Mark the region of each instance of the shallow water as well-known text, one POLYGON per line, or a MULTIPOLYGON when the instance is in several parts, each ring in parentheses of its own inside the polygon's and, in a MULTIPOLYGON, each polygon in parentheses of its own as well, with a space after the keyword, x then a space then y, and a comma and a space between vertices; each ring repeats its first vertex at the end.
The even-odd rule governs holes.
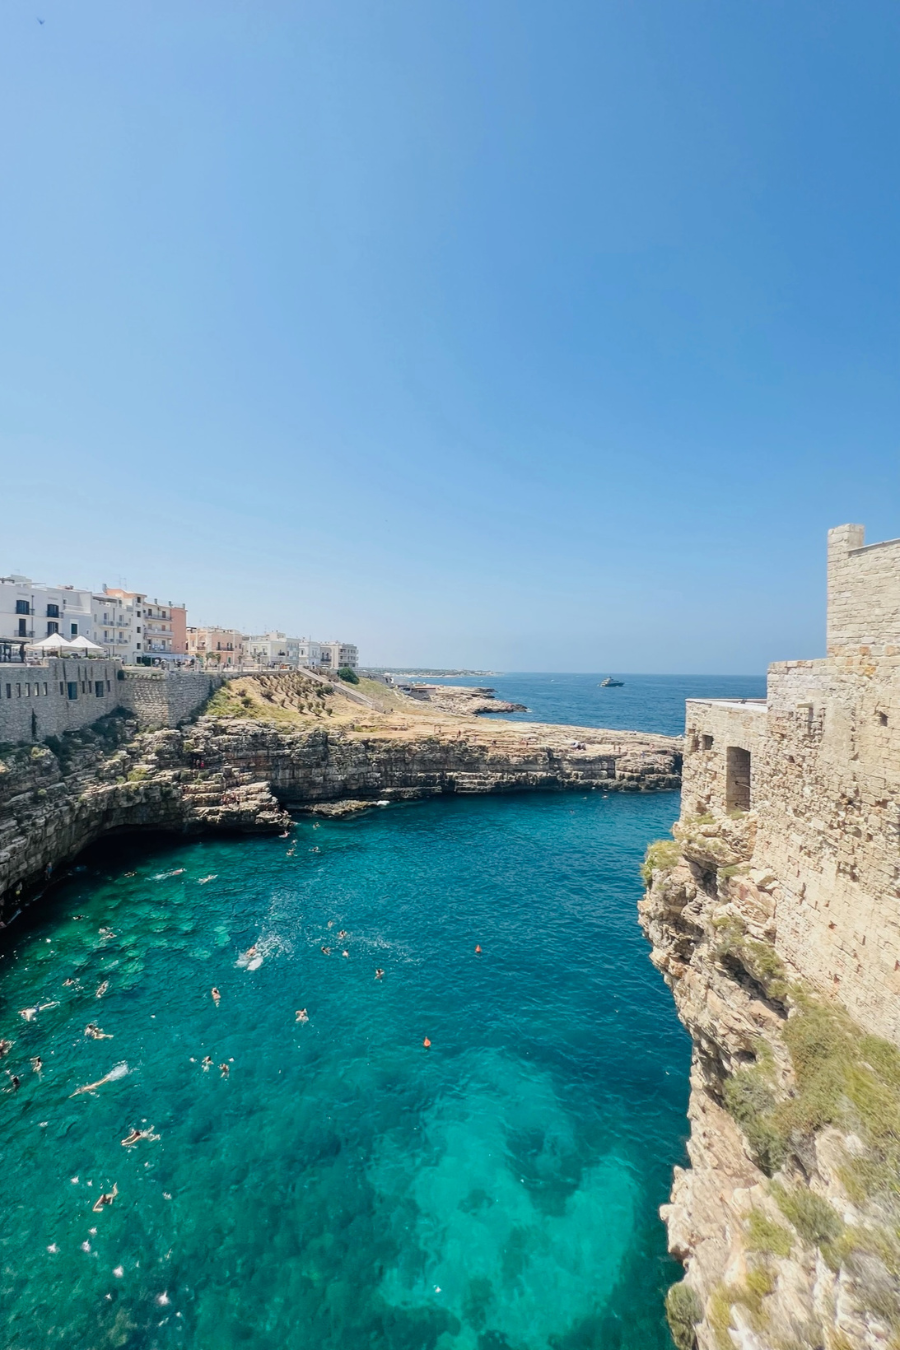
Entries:
POLYGON ((689 1045, 636 923, 637 869, 647 840, 665 832, 678 812, 677 794, 639 797, 594 794, 452 799, 377 810, 344 822, 300 822, 292 838, 189 842, 124 841, 93 851, 86 864, 1 937, 0 1033, 16 1043, 2 1065, 22 1078, 21 1089, 1 1095, 3 1224, 0 1288, 8 1347, 171 1347, 217 1350, 570 1350, 669 1346, 661 1297, 679 1270, 667 1257, 657 1207, 667 1196, 673 1163, 684 1162, 689 1045), (122 1147, 132 1126, 160 1136, 122 1147), (70 1094, 117 1069, 120 1075, 89 1093, 70 1094), (91 1206, 117 1184, 116 1200, 97 1214, 91 1206), (95 1023, 113 1039, 86 1039, 86 1024, 95 1023), (27 1022, 18 1010, 46 1004, 27 1022))

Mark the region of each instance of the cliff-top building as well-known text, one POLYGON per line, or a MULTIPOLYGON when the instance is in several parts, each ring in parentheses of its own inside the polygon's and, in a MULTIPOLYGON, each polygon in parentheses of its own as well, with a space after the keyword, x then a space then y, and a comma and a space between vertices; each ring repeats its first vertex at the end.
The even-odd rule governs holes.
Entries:
POLYGON ((188 655, 210 666, 223 667, 237 667, 243 665, 244 653, 244 636, 237 630, 215 626, 197 627, 189 626, 186 633, 187 649, 188 655))
POLYGON ((146 593, 132 592, 117 588, 104 587, 104 595, 113 598, 131 600, 134 606, 136 648, 140 655, 162 660, 183 660, 187 658, 187 612, 185 606, 151 600, 146 593))
POLYGON ((49 586, 18 574, 0 578, 0 641, 27 643, 38 642, 56 633, 67 639, 82 636, 92 639, 92 599, 90 591, 67 586, 49 586))

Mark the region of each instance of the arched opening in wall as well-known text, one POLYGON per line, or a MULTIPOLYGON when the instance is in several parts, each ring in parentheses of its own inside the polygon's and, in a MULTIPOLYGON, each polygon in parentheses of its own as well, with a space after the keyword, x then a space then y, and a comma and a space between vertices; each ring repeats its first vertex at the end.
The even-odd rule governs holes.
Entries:
POLYGON ((726 754, 726 809, 731 810, 749 810, 751 802, 751 753, 743 748, 728 746, 726 754))

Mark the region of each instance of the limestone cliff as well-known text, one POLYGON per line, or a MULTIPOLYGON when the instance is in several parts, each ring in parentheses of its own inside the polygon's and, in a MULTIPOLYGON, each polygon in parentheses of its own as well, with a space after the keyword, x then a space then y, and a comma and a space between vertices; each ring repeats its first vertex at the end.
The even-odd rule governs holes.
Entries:
POLYGON ((675 840, 652 846, 645 869, 649 885, 639 916, 652 945, 652 960, 664 975, 694 1043, 690 1104, 689 1170, 677 1169, 670 1204, 663 1208, 672 1253, 685 1263, 686 1280, 669 1293, 670 1322, 679 1347, 697 1344, 704 1350, 803 1350, 871 1350, 900 1342, 900 1053, 893 1044, 861 1030, 837 1002, 810 986, 776 951, 778 880, 770 870, 752 866, 758 831, 757 815, 750 813, 683 819, 675 828, 675 840))
POLYGON ((229 717, 212 713, 181 729, 140 733, 134 720, 121 713, 48 744, 13 748, 0 755, 0 917, 3 921, 53 877, 54 870, 93 841, 114 830, 149 828, 194 832, 209 830, 278 831, 290 825, 287 807, 346 799, 393 800, 445 793, 601 788, 608 791, 645 791, 676 788, 680 782, 680 742, 674 738, 522 724, 482 724, 436 713, 407 715, 404 704, 373 710, 332 690, 312 695, 302 677, 266 677, 216 695, 229 717))

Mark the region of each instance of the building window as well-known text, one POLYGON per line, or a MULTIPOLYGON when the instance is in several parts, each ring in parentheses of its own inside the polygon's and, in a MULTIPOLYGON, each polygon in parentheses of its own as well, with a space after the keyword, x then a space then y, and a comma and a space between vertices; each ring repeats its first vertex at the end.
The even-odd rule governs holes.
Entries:
POLYGON ((741 747, 728 747, 726 753, 726 809, 745 811, 750 809, 751 799, 751 753, 741 747))
POLYGON ((29 615, 31 612, 29 602, 25 600, 16 600, 15 613, 18 615, 29 615))
POLYGON ((94 692, 97 697, 103 697, 105 692, 103 685, 103 682, 99 680, 95 682, 94 692))
POLYGON ((47 603, 47 618, 59 618, 59 605, 54 603, 47 603))
POLYGON ((45 680, 43 683, 43 693, 45 697, 48 696, 48 684, 45 680))
POLYGON ((58 633, 59 629, 59 625, 58 622, 50 620, 47 624, 47 636, 58 633))
POLYGON ((67 684, 67 695, 70 700, 75 700, 78 696, 78 685, 76 681, 69 681, 67 684))
POLYGON ((109 680, 107 679, 106 683, 106 687, 107 693, 109 693, 111 689, 111 684, 109 680))
POLYGON ((25 697, 30 697, 31 693, 31 687, 30 683, 25 683, 25 697))
POLYGON ((78 633, 78 624, 73 622, 70 626, 71 632, 71 636, 75 637, 78 633))
POLYGON ((713 749, 714 739, 712 735, 703 734, 701 737, 701 747, 705 752, 713 749))
POLYGON ((6 697, 11 700, 12 694, 12 688, 11 683, 6 683, 6 697))
POLYGON ((23 637, 27 637, 27 620, 21 617, 18 621, 18 636, 23 637))
POLYGON ((65 685, 63 681, 59 681, 59 689, 60 695, 65 695, 65 685))

